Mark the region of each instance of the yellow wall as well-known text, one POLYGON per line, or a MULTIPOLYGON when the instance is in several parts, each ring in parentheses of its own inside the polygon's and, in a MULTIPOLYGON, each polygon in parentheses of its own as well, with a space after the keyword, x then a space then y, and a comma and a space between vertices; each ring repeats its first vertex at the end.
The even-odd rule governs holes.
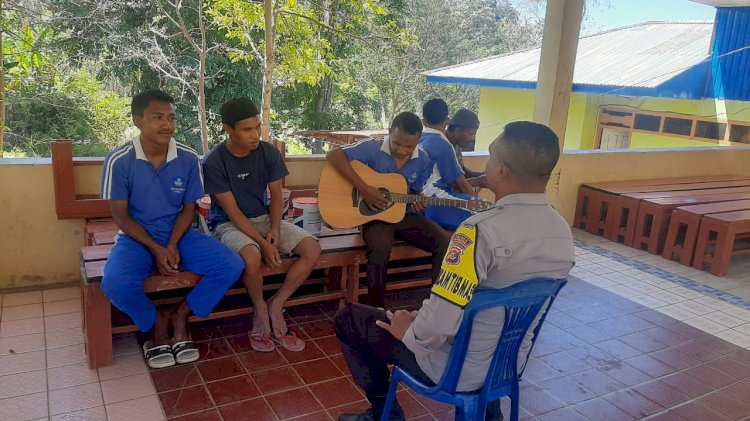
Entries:
MULTIPOLYGON (((487 151, 490 143, 502 130, 507 123, 522 120, 533 120, 535 90, 496 88, 482 88, 480 93, 479 117, 481 124, 477 136, 476 151, 487 151)), ((571 149, 589 148, 593 147, 593 131, 597 125, 598 109, 594 105, 587 103, 585 94, 573 93, 571 97, 571 106, 569 111, 564 148, 571 149)))
MULTIPOLYGON (((750 122, 750 102, 732 101, 719 101, 711 99, 699 100, 689 100, 572 93, 564 145, 564 150, 593 149, 594 145, 600 107, 617 105, 630 107, 646 111, 668 112, 673 113, 750 122)), ((480 92, 479 116, 481 123, 477 136, 476 151, 486 151, 490 143, 501 131, 504 125, 512 121, 532 119, 535 90, 499 88, 482 88, 480 92)), ((714 143, 645 133, 633 133, 630 149, 651 148, 705 147, 715 145, 714 143)))

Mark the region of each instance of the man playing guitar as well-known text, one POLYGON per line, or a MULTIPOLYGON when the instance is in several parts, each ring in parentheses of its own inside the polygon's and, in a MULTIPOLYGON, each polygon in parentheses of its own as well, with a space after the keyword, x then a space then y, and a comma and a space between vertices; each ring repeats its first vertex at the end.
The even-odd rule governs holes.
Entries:
MULTIPOLYGON (((356 189, 371 209, 384 209, 389 205, 389 201, 379 189, 366 183, 355 171, 350 162, 354 160, 360 161, 378 173, 397 173, 405 177, 408 187, 408 193, 416 194, 421 192, 432 169, 431 161, 425 152, 417 147, 423 127, 419 117, 409 112, 403 112, 395 117, 389 129, 389 135, 382 139, 366 139, 355 144, 337 148, 328 153, 327 158, 332 167, 356 189)), ((388 262, 394 238, 398 238, 433 254, 433 281, 439 271, 441 262, 450 241, 450 234, 435 223, 420 214, 426 207, 425 202, 415 202, 400 222, 394 223, 379 221, 368 222, 361 227, 362 235, 367 247, 367 279, 369 304, 376 307, 384 307, 388 262)))

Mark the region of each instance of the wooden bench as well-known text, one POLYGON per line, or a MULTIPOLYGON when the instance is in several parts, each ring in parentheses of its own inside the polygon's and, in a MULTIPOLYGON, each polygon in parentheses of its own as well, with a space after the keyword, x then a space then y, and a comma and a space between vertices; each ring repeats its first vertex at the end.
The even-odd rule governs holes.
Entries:
POLYGON ((669 178, 593 183, 585 183, 580 186, 574 218, 574 227, 583 229, 590 233, 612 239, 615 220, 621 220, 624 214, 626 222, 621 225, 634 227, 636 212, 628 212, 617 208, 616 199, 622 194, 644 192, 679 190, 688 190, 698 188, 711 188, 750 185, 750 177, 742 176, 723 175, 717 176, 669 178), (705 183, 702 187, 685 185, 685 184, 705 183), (714 187, 711 183, 723 183, 714 187))
POLYGON ((750 200, 738 200, 725 202, 679 207, 674 210, 671 215, 662 255, 665 259, 672 260, 677 256, 681 264, 688 266, 692 264, 700 224, 702 217, 706 215, 720 213, 744 210, 750 210, 750 200))
MULTIPOLYGON (((612 225, 608 239, 615 242, 619 242, 631 247, 633 246, 640 203, 643 200, 692 196, 703 194, 744 193, 750 192, 750 179, 745 186, 717 188, 668 191, 645 192, 620 194, 614 201, 613 216, 612 225)), ((703 183, 696 184, 702 187, 703 183)), ((736 184, 734 181, 729 183, 736 184)))
POLYGON ((633 247, 641 250, 645 250, 652 254, 661 254, 663 249, 670 218, 673 210, 680 206, 693 205, 750 199, 750 192, 744 193, 704 194, 680 197, 642 200, 638 212, 633 247))
POLYGON ((750 239, 750 210, 737 211, 706 215, 701 220, 692 267, 701 270, 708 264, 710 273, 716 276, 723 276, 727 274, 732 256, 743 254, 750 254, 750 243, 743 247, 736 248, 736 241, 750 239))
MULTIPOLYGON (((368 289, 360 287, 360 280, 363 274, 360 266, 366 263, 364 242, 360 234, 320 237, 322 254, 314 269, 328 271, 322 278, 311 277, 303 286, 318 285, 322 291, 294 295, 285 306, 294 306, 333 300, 341 302, 357 302, 359 294, 365 294, 368 289)), ((112 248, 111 244, 86 246, 81 249, 84 314, 83 324, 86 347, 91 369, 112 363, 112 334, 136 331, 137 327, 126 318, 126 323, 113 326, 112 306, 101 290, 100 285, 106 260, 112 248)), ((393 246, 390 261, 407 261, 406 265, 389 269, 389 277, 400 275, 405 279, 398 281, 389 281, 386 290, 391 291, 406 288, 427 286, 431 284, 431 264, 424 261, 432 255, 422 250, 399 241, 393 246)), ((154 275, 145 282, 144 288, 148 294, 162 293, 161 297, 153 299, 155 304, 162 305, 178 302, 184 294, 181 290, 165 298, 163 293, 192 287, 200 280, 199 276, 189 272, 182 272, 172 276, 154 275)), ((219 305, 207 319, 229 317, 252 313, 248 298, 246 305, 219 305)), ((285 257, 278 268, 264 267, 264 277, 285 274, 296 258, 285 257)), ((225 295, 225 297, 246 296, 246 290, 239 280, 225 295)), ((264 290, 274 290, 280 287, 279 281, 264 284, 264 290)), ((193 315, 188 321, 205 320, 193 315)))

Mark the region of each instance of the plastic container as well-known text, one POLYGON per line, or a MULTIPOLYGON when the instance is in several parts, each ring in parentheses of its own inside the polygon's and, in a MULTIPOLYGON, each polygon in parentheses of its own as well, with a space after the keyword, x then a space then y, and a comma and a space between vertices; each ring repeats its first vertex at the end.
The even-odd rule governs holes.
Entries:
MULTIPOLYGON (((282 211, 282 215, 286 215, 289 209, 290 201, 291 190, 290 190, 286 188, 282 188, 283 207, 282 211)), ((270 205, 270 190, 267 189, 267 195, 266 206, 270 205)))
POLYGON ((200 199, 196 202, 197 204, 199 213, 205 218, 207 219, 209 215, 211 204, 211 200, 209 195, 205 195, 204 197, 200 199))
POLYGON ((319 234, 321 229, 321 219, 319 209, 318 198, 310 197, 300 197, 292 200, 292 203, 295 210, 293 222, 307 231, 313 234, 319 234), (298 216, 297 212, 298 210, 302 212, 298 216))

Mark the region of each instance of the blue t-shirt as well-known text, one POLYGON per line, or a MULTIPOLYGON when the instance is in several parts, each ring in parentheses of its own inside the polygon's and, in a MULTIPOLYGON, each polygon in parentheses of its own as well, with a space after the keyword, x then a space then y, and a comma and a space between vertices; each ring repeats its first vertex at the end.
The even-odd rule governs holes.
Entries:
POLYGON ((425 128, 420 138, 419 144, 429 155, 432 161, 431 172, 427 182, 429 186, 444 190, 453 190, 448 184, 454 182, 464 175, 452 144, 445 138, 443 134, 433 129, 425 128))
POLYGON ((417 193, 421 192, 430 173, 431 163, 430 159, 425 151, 418 147, 415 150, 410 160, 402 167, 398 170, 395 159, 391 156, 390 149, 388 142, 388 135, 383 139, 373 138, 363 140, 355 144, 342 147, 343 151, 349 160, 358 160, 379 173, 397 173, 401 175, 406 179, 408 187, 410 193, 417 193))
POLYGON ((223 142, 215 147, 204 157, 203 164, 206 192, 211 195, 212 202, 209 219, 213 227, 231 221, 226 213, 221 207, 215 197, 216 194, 230 192, 232 193, 239 208, 247 218, 255 218, 269 213, 267 187, 269 183, 279 180, 289 174, 288 170, 278 149, 269 142, 261 141, 256 149, 246 156, 241 158, 232 155, 223 142))
POLYGON ((148 160, 143 150, 140 139, 138 136, 129 142, 111 151, 104 160, 101 188, 101 198, 108 200, 128 200, 128 214, 141 225, 155 241, 163 245, 169 240, 176 218, 184 204, 193 203, 204 195, 200 162, 199 158, 195 151, 188 147, 171 140, 165 162, 157 169, 148 160))

